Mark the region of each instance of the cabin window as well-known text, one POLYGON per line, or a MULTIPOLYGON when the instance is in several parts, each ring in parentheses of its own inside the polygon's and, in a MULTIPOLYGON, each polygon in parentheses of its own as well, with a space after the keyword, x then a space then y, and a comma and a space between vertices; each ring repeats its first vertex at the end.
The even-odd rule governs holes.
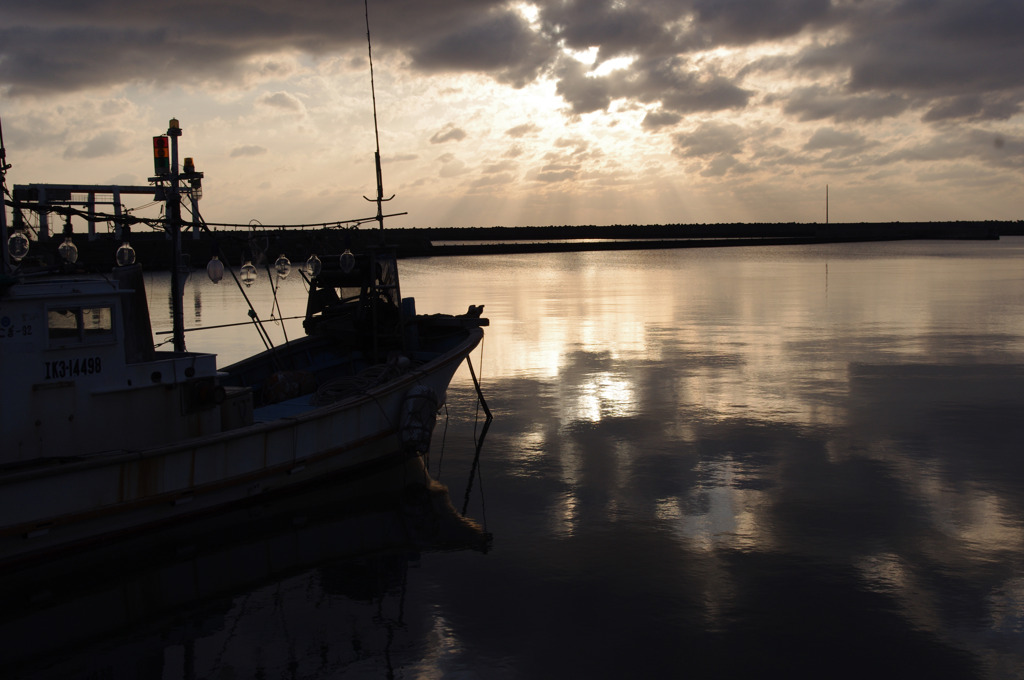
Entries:
POLYGON ((112 309, 109 307, 94 307, 90 308, 83 308, 82 312, 83 332, 85 338, 109 336, 113 330, 112 320, 112 309))
POLYGON ((113 339, 113 307, 98 305, 89 307, 62 307, 49 309, 47 314, 48 326, 48 336, 51 342, 63 343, 68 342, 93 342, 113 339))
POLYGON ((78 323, 76 309, 70 308, 60 308, 48 310, 48 319, 49 339, 54 340, 78 339, 78 323))

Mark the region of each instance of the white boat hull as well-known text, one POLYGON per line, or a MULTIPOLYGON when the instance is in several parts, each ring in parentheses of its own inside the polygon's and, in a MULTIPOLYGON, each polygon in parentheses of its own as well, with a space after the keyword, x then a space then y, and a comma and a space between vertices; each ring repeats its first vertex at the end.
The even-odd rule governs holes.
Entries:
POLYGON ((398 433, 403 401, 411 389, 423 385, 433 390, 443 404, 447 387, 459 365, 479 342, 483 332, 473 327, 464 342, 437 358, 363 394, 299 414, 145 450, 101 453, 78 459, 4 472, 0 477, 0 564, 18 563, 82 545, 246 501, 258 495, 283 491, 330 475, 366 466, 401 449, 398 433))

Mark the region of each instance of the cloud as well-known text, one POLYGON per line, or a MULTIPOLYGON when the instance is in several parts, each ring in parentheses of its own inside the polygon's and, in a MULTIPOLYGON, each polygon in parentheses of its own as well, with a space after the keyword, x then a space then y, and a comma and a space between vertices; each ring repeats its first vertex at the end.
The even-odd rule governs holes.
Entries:
POLYGON ((678 113, 660 110, 648 112, 645 116, 642 122, 642 126, 646 129, 657 129, 663 127, 673 126, 682 120, 682 116, 678 113))
POLYGON ((849 74, 846 84, 849 93, 872 93, 878 96, 897 95, 923 107, 936 102, 932 120, 961 117, 976 117, 984 108, 989 110, 987 117, 1001 117, 1024 101, 1024 72, 1017 66, 1024 57, 1024 43, 1018 38, 1024 30, 1024 5, 1013 0, 947 0, 943 2, 920 2, 901 0, 893 3, 864 3, 858 8, 848 10, 844 23, 845 37, 839 41, 812 45, 803 53, 800 65, 805 68, 824 68, 849 74))
POLYGON ((508 173, 499 173, 495 174, 488 174, 474 181, 470 186, 475 189, 489 187, 512 185, 515 181, 515 175, 508 173))
MULTIPOLYGON (((818 83, 792 89, 799 101, 784 106, 787 114, 802 120, 872 120, 916 108, 928 122, 962 119, 1004 120, 1019 113, 1024 102, 1024 40, 1024 6, 1017 0, 892 0, 888 2, 813 0, 640 0, 628 3, 611 0, 536 0, 533 20, 503 0, 453 0, 443 3, 408 0, 377 0, 370 9, 375 47, 406 56, 412 69, 428 73, 477 73, 517 87, 551 77, 574 115, 606 110, 616 98, 662 107, 663 115, 650 117, 645 128, 656 132, 667 116, 740 109, 750 106, 757 92, 743 83, 753 64, 730 65, 695 56, 713 51, 763 44, 777 52, 788 40, 803 39, 805 46, 791 59, 760 56, 760 68, 778 69, 786 63, 818 83), (601 64, 621 56, 631 59, 623 68, 595 78, 601 64), (592 65, 567 57, 564 50, 595 51, 592 65)), ((10 96, 45 95, 112 85, 194 83, 201 79, 240 83, 254 68, 266 77, 285 76, 293 66, 272 54, 358 55, 366 44, 361 7, 321 0, 286 6, 272 0, 208 0, 200 13, 140 5, 132 0, 105 0, 83 13, 79 4, 64 0, 40 3, 0 0, 5 21, 0 33, 0 89, 10 96)), ((299 101, 265 101, 297 112, 299 101)))
POLYGON ((274 93, 268 93, 263 95, 256 100, 256 104, 286 111, 301 113, 305 111, 305 107, 301 100, 294 95, 286 92, 279 91, 274 93))
POLYGON ((508 160, 483 166, 480 171, 484 174, 488 174, 507 173, 516 169, 517 165, 513 161, 508 160))
POLYGON ((506 130, 505 134, 514 138, 520 138, 533 135, 539 132, 541 128, 533 123, 526 123, 506 130))
POLYGON ((612 98, 610 91, 610 78, 591 78, 587 76, 587 66, 573 59, 562 59, 560 68, 556 71, 558 81, 556 91, 570 106, 573 113, 581 114, 604 110, 610 105, 612 98))
POLYGON ((818 128, 808 142, 803 146, 804 150, 812 151, 819 150, 830 150, 838 148, 863 148, 866 141, 862 134, 851 132, 845 132, 830 128, 818 128))
POLYGON ((974 128, 955 132, 946 132, 934 135, 918 143, 894 148, 883 155, 877 160, 878 165, 902 162, 915 163, 933 163, 937 161, 955 161, 963 159, 972 159, 983 161, 987 166, 1008 168, 1024 172, 1024 135, 1008 136, 974 128))
MULTIPOLYGON (((785 172, 797 183, 825 172, 842 172, 864 184, 890 180, 908 164, 937 178, 950 166, 999 173, 1003 187, 1021 181, 1019 142, 1024 133, 1024 3, 1015 0, 534 0, 527 5, 506 0, 374 0, 369 9, 379 84, 403 97, 403 108, 386 108, 408 157, 428 166, 402 169, 437 180, 437 169, 450 176, 469 171, 457 158, 430 168, 433 144, 474 143, 473 177, 505 174, 535 182, 572 182, 570 201, 610 165, 597 152, 619 155, 632 180, 677 182, 691 172, 695 192, 721 188, 718 178, 763 171, 765 185, 782 186, 785 172), (522 163, 516 170, 486 171, 502 157, 522 163), (549 142, 557 135, 587 143, 563 148, 549 142)), ((336 128, 365 97, 338 84, 367 65, 363 4, 310 0, 289 7, 272 0, 207 0, 200 11, 111 0, 83 5, 66 0, 35 3, 0 0, 0 99, 9 110, 54 112, 19 129, 12 114, 10 139, 45 147, 50 158, 102 158, 120 153, 114 139, 98 131, 149 125, 150 109, 191 95, 189 116, 211 111, 209 131, 235 126, 251 101, 262 115, 302 116, 307 141, 336 128), (92 115, 63 113, 86 100, 131 100, 135 115, 94 110, 92 115), (89 139, 70 120, 100 120, 89 139)), ((225 138, 223 145, 234 158, 267 150, 225 138)))
POLYGON ((132 135, 126 134, 120 131, 106 131, 97 134, 85 141, 72 144, 65 149, 64 159, 93 159, 120 154, 132 147, 125 141, 132 139, 132 135))
POLYGON ((579 174, 579 168, 555 164, 551 164, 543 167, 535 176, 536 181, 544 183, 558 183, 574 179, 579 174))
POLYGON ((461 26, 455 24, 451 31, 435 36, 430 41, 414 46, 410 51, 415 67, 431 72, 469 71, 491 74, 500 81, 522 86, 535 80, 556 51, 556 46, 533 31, 522 17, 512 12, 491 11, 482 16, 477 11, 468 15, 476 20, 461 26))
POLYGON ((430 139, 430 143, 435 144, 440 144, 452 141, 460 141, 466 138, 467 134, 463 129, 457 127, 450 123, 433 135, 430 139))
POLYGON ((783 111, 801 121, 814 121, 829 118, 838 121, 868 121, 897 116, 908 109, 912 103, 906 97, 896 94, 850 94, 839 89, 816 85, 795 89, 786 96, 783 111))
POLYGON ((526 149, 520 144, 515 144, 510 147, 503 153, 503 157, 508 158, 517 158, 521 156, 526 153, 526 149))
POLYGON ((457 176, 465 173, 468 169, 465 163, 456 157, 454 154, 446 153, 439 157, 438 160, 441 164, 441 168, 438 175, 443 178, 448 178, 457 176))
POLYGON ((831 0, 698 0, 692 4, 697 24, 718 44, 747 44, 761 40, 769 40, 793 36, 811 26, 826 27, 836 22, 838 17, 831 0))
POLYGON ((553 145, 557 148, 562 149, 571 149, 571 154, 575 156, 586 152, 590 146, 588 141, 585 139, 573 137, 574 138, 564 137, 556 139, 553 145))
POLYGON ((955 96, 939 101, 924 115, 923 120, 927 122, 937 122, 954 119, 981 120, 1006 120, 1022 112, 1022 101, 1010 97, 994 95, 985 96, 974 94, 973 95, 955 96))
POLYGON ((691 132, 678 134, 674 137, 675 151, 678 155, 685 157, 702 157, 739 154, 743 149, 744 132, 739 126, 732 124, 703 123, 691 132))
POLYGON ((257 145, 245 145, 232 149, 229 155, 231 158, 248 157, 266 154, 268 150, 264 147, 257 145))

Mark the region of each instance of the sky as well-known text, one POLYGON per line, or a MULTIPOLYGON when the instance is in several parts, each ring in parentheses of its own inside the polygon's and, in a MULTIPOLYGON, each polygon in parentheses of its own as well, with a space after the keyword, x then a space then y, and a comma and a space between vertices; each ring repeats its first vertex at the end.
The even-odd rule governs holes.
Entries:
MULTIPOLYGON (((821 222, 832 221, 1024 220, 1024 2, 1011 0, 543 0, 528 3, 487 0, 370 0, 369 10, 379 137, 387 212, 406 212, 387 224, 410 227, 760 222, 821 222)), ((133 0, 0 0, 0 112, 10 169, 7 183, 144 184, 153 171, 152 140, 176 117, 182 126, 181 149, 205 175, 201 213, 210 222, 296 225, 373 216, 375 135, 363 0, 185 0, 143 4, 133 0)))

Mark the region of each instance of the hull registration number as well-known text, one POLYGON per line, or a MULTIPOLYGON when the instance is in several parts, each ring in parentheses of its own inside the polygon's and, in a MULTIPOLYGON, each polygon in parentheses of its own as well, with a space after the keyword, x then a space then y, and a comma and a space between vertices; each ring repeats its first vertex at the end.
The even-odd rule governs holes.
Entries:
POLYGON ((60 379, 83 376, 98 374, 102 372, 101 358, 97 357, 73 358, 44 362, 45 370, 45 380, 60 379))

